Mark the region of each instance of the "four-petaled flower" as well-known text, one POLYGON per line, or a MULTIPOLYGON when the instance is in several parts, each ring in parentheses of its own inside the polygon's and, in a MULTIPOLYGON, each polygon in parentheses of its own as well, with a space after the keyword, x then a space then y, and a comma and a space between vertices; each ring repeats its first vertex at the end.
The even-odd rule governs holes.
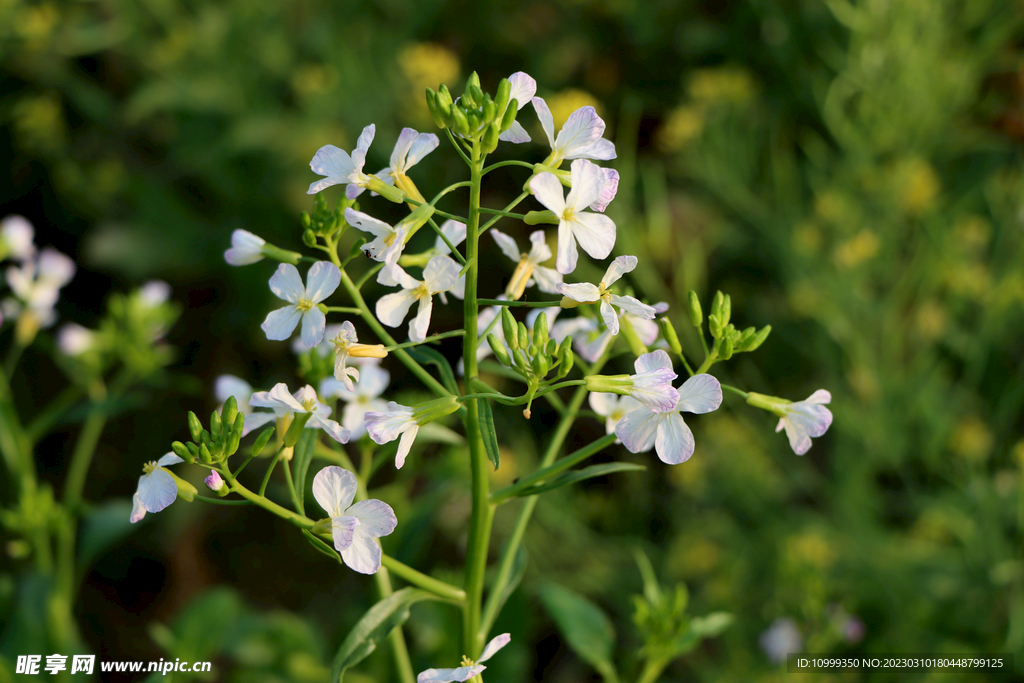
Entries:
POLYGON ((833 421, 832 412, 824 406, 832 401, 829 391, 821 389, 814 392, 808 399, 784 405, 785 415, 781 417, 775 432, 785 430, 792 449, 797 455, 804 455, 811 446, 811 438, 823 436, 833 421))
POLYGON ((571 188, 567 197, 563 195, 561 184, 555 175, 550 173, 541 173, 529 180, 530 189, 537 199, 559 219, 556 270, 563 275, 570 273, 575 269, 578 260, 577 243, 594 259, 604 259, 611 253, 616 237, 616 226, 610 218, 602 214, 583 211, 598 199, 607 182, 601 169, 589 161, 578 159, 571 164, 571 188))
POLYGON ((333 293, 340 284, 341 276, 339 268, 330 262, 319 261, 309 269, 305 287, 295 266, 281 263, 269 282, 270 287, 274 294, 290 304, 269 314, 261 326, 270 340, 287 340, 301 320, 301 340, 309 349, 317 346, 323 338, 327 319, 317 305, 333 293))
POLYGON ((377 175, 382 181, 388 184, 397 186, 408 194, 407 171, 432 151, 438 147, 439 141, 437 135, 430 133, 421 133, 411 128, 403 128, 396 143, 390 159, 390 165, 380 171, 377 175))
MULTIPOLYGON (((20 267, 9 267, 6 272, 7 282, 14 294, 35 316, 40 327, 49 327, 56 319, 55 306, 59 298, 59 290, 70 282, 76 271, 76 264, 69 257, 47 246, 34 258, 27 258, 20 267)), ((21 307, 16 305, 12 307, 12 313, 20 315, 21 307)))
POLYGON ((345 564, 355 571, 366 574, 374 574, 380 569, 382 553, 379 543, 374 539, 391 534, 397 525, 397 519, 393 510, 389 505, 379 500, 369 499, 352 504, 358 487, 353 473, 336 466, 327 466, 315 475, 312 486, 314 498, 331 518, 333 541, 345 564))
POLYGON ((513 301, 522 297, 526 287, 536 284, 540 291, 551 294, 558 293, 558 286, 563 277, 554 269, 538 265, 551 259, 552 253, 546 243, 543 229, 530 234, 531 248, 528 253, 521 253, 515 239, 493 228, 491 232, 503 254, 517 264, 505 291, 506 296, 513 301))
POLYGON ((266 241, 251 232, 241 229, 233 230, 231 241, 233 247, 225 251, 224 256, 225 260, 229 265, 238 266, 250 265, 264 259, 262 251, 266 241))
POLYGON ((335 379, 343 383, 348 392, 354 392, 353 380, 359 381, 360 373, 358 369, 346 366, 349 357, 364 358, 382 358, 387 356, 387 350, 381 344, 371 345, 358 343, 355 328, 351 322, 344 321, 335 337, 329 341, 335 345, 335 364, 334 375, 335 379))
MULTIPOLYGON (((629 413, 618 422, 615 433, 630 452, 637 453, 647 451, 654 447, 659 458, 667 464, 679 464, 689 459, 694 451, 694 440, 691 430, 685 423, 679 411, 701 414, 716 410, 722 402, 722 390, 719 381, 709 374, 697 374, 685 381, 679 388, 677 402, 667 411, 659 412, 643 407, 629 413)), ((666 353, 664 361, 669 360, 666 353)))
MULTIPOLYGON (((533 99, 536 93, 536 81, 524 72, 516 72, 508 77, 511 86, 509 100, 515 99, 517 103, 517 110, 521 110, 527 103, 533 99)), ((516 143, 525 143, 531 141, 529 134, 518 121, 514 121, 509 129, 499 135, 499 140, 516 143)), ((506 112, 497 112, 496 116, 499 121, 506 112)))
POLYGON ((614 393, 593 392, 589 393, 589 403, 594 412, 606 420, 606 434, 614 434, 618 422, 629 413, 641 408, 642 404, 629 396, 620 396, 614 393))
POLYGON ((367 151, 374 137, 375 131, 374 123, 364 128, 358 139, 356 149, 350 154, 332 145, 325 145, 318 150, 310 162, 310 168, 316 173, 326 177, 311 184, 307 192, 309 194, 315 194, 330 186, 347 183, 346 196, 349 200, 357 198, 364 190, 372 178, 362 172, 367 151))
POLYGON ((340 443, 348 443, 350 436, 349 431, 333 420, 327 418, 332 409, 320 402, 314 389, 308 384, 293 395, 289 393, 286 383, 278 383, 270 391, 253 393, 249 401, 250 406, 272 408, 278 418, 297 413, 312 413, 304 428, 322 428, 327 434, 340 443))
POLYGON ((156 513, 168 507, 177 497, 179 493, 179 481, 183 486, 183 495, 190 501, 197 491, 192 485, 173 476, 165 467, 183 462, 181 458, 170 451, 156 461, 147 462, 143 468, 144 474, 139 478, 137 490, 133 497, 133 506, 130 518, 131 524, 139 521, 149 512, 156 513))
POLYGON ((351 208, 345 208, 345 220, 353 227, 373 235, 374 239, 364 244, 360 248, 372 259, 390 266, 396 264, 404 249, 407 232, 404 227, 394 227, 369 215, 351 208))
POLYGON ((425 339, 431 316, 433 295, 451 290, 457 284, 459 269, 458 264, 448 256, 435 256, 425 265, 422 282, 409 275, 398 265, 387 267, 380 272, 383 277, 387 271, 386 279, 378 280, 390 284, 399 284, 404 290, 386 295, 376 302, 376 317, 387 326, 394 327, 401 325, 413 303, 420 301, 416 317, 409 323, 409 340, 420 343, 425 339))
POLYGON ((558 167, 563 160, 582 159, 607 160, 616 159, 615 145, 602 137, 606 126, 592 106, 581 107, 571 114, 555 138, 553 117, 545 101, 539 97, 533 97, 532 102, 552 150, 544 165, 558 167))
POLYGON ((612 305, 641 319, 653 320, 657 310, 633 297, 612 294, 609 288, 625 274, 635 269, 638 261, 635 256, 619 256, 612 261, 598 286, 590 283, 558 284, 558 291, 566 297, 580 303, 594 303, 600 301, 600 313, 611 335, 617 335, 619 331, 619 317, 612 305))
POLYGON ((510 642, 510 634, 506 633, 495 637, 486 645, 479 659, 475 662, 464 657, 461 667, 453 669, 429 669, 422 672, 417 676, 417 683, 451 683, 456 681, 463 682, 477 676, 487 668, 481 664, 490 659, 493 655, 510 642))
POLYGON ((385 411, 371 411, 364 414, 365 425, 372 440, 380 446, 401 437, 396 455, 396 468, 401 469, 410 451, 420 426, 414 415, 415 409, 392 401, 387 403, 385 411))
POLYGON ((349 430, 351 439, 357 439, 367 432, 365 416, 369 412, 383 412, 387 410, 387 402, 380 398, 390 383, 390 374, 377 363, 368 360, 362 364, 362 370, 357 382, 351 390, 346 387, 344 383, 333 378, 326 378, 321 382, 319 393, 326 398, 336 397, 346 402, 341 421, 342 426, 349 430))

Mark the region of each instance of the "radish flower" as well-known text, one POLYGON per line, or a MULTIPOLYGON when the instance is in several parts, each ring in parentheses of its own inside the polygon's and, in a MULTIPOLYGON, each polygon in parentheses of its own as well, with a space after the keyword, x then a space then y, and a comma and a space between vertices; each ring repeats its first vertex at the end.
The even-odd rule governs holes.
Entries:
POLYGON ((611 393, 591 392, 589 396, 589 404, 594 411, 606 420, 606 434, 613 434, 618 423, 627 414, 642 407, 641 403, 628 396, 621 396, 611 393))
POLYGON ((517 264, 504 293, 511 300, 517 300, 523 296, 526 287, 536 284, 540 291, 551 294, 558 293, 558 286, 562 281, 562 275, 554 269, 538 265, 551 259, 552 253, 546 243, 543 229, 530 234, 531 248, 528 253, 521 253, 514 239, 493 228, 490 232, 504 255, 517 264))
POLYGON ((290 304, 270 313, 261 326, 270 340, 287 340, 301 320, 301 340, 309 349, 317 346, 322 340, 326 324, 325 315, 316 305, 332 294, 340 284, 341 275, 339 268, 330 262, 319 261, 310 268, 305 287, 295 266, 281 263, 269 282, 270 288, 277 296, 290 304))
POLYGON ((364 232, 370 233, 375 239, 362 245, 360 249, 375 261, 382 262, 388 265, 394 265, 402 254, 408 234, 404 226, 394 227, 369 215, 351 208, 345 208, 345 219, 353 227, 364 232))
POLYGON ((481 664, 488 660, 497 652, 510 642, 510 634, 506 633, 495 637, 485 647, 479 659, 476 663, 464 656, 461 667, 453 669, 429 669, 422 672, 417 676, 417 683, 447 683, 467 681, 476 676, 487 668, 481 664))
POLYGON ((195 487, 172 474, 165 467, 183 462, 181 458, 170 452, 155 461, 145 464, 143 468, 144 474, 139 478, 137 490, 133 497, 133 506, 130 518, 131 523, 139 522, 148 512, 156 513, 164 509, 174 502, 180 493, 185 500, 192 501, 197 491, 195 487))
POLYGON ((289 393, 286 383, 278 383, 270 391, 253 393, 248 404, 253 407, 265 407, 273 409, 275 418, 281 418, 297 414, 311 414, 304 428, 321 428, 332 438, 343 444, 349 441, 350 433, 337 422, 326 417, 331 414, 331 408, 320 402, 312 386, 307 385, 293 394, 289 393))
POLYGON ((348 358, 383 358, 387 356, 387 351, 382 344, 369 345, 358 343, 354 326, 350 321, 344 321, 337 334, 331 341, 335 346, 335 366, 334 375, 335 379, 343 383, 348 392, 355 392, 353 380, 359 381, 360 373, 358 369, 346 366, 348 358))
POLYGON ((534 97, 532 102, 552 150, 544 165, 558 167, 563 160, 581 159, 610 160, 616 158, 614 144, 602 137, 606 127, 605 123, 597 114, 596 110, 591 106, 582 107, 571 114, 555 138, 553 117, 548 106, 542 98, 534 97))
POLYGON ((792 449, 797 455, 803 455, 810 449, 812 437, 819 437, 825 434, 832 422, 833 417, 831 411, 824 405, 830 403, 831 395, 827 390, 821 389, 816 391, 806 400, 792 403, 788 405, 776 428, 776 434, 784 428, 792 449))
POLYGON ((307 194, 315 194, 333 185, 346 183, 346 197, 351 200, 357 198, 371 182, 371 177, 362 172, 367 151, 374 137, 375 131, 374 123, 364 128, 357 141, 356 149, 350 154, 332 145, 323 146, 316 153, 310 163, 310 168, 316 173, 326 177, 310 185, 307 194))
POLYGON ((225 251, 224 256, 226 262, 233 266, 242 266, 256 263, 264 258, 262 251, 266 241, 247 230, 237 229, 233 231, 231 241, 233 247, 225 251))
MULTIPOLYGON (((509 97, 509 103, 514 98, 517 103, 517 110, 521 110, 527 103, 533 99, 536 93, 536 81, 524 72, 517 72, 508 77, 511 87, 509 97)), ((515 143, 525 143, 531 141, 529 134, 518 121, 514 121, 509 129, 499 135, 499 140, 515 143)), ((500 121, 508 107, 503 111, 497 113, 496 118, 500 121)))
POLYGON ((355 571, 366 574, 374 574, 380 569, 382 552, 379 543, 374 539, 391 534, 397 525, 397 519, 392 508, 381 500, 369 499, 352 504, 357 490, 357 483, 353 473, 336 466, 327 466, 315 475, 312 486, 313 495, 317 502, 330 516, 334 546, 339 552, 345 564, 355 571))
POLYGON ((419 302, 418 314, 409 324, 409 340, 421 343, 426 337, 432 310, 432 296, 453 289, 457 284, 459 269, 458 264, 448 256, 435 256, 427 264, 423 272, 424 279, 420 281, 410 276, 399 266, 386 267, 381 273, 381 281, 392 282, 401 286, 403 291, 386 295, 377 301, 375 309, 377 318, 386 325, 394 327, 401 325, 413 303, 419 302))
POLYGON ((588 283, 566 284, 558 284, 558 291, 569 299, 578 303, 593 303, 600 302, 600 313, 611 335, 617 335, 619 331, 619 317, 612 305, 641 319, 654 320, 656 309, 630 296, 623 296, 612 294, 609 288, 625 274, 635 269, 638 261, 635 256, 620 256, 612 261, 598 286, 588 283))
POLYGON ((366 413, 373 412, 381 413, 387 411, 388 405, 386 401, 380 398, 390 383, 390 373, 376 363, 367 361, 363 365, 358 380, 350 390, 344 382, 329 377, 322 381, 319 390, 320 395, 326 398, 339 398, 346 403, 342 414, 341 425, 350 431, 350 439, 357 439, 367 433, 365 417, 366 413))

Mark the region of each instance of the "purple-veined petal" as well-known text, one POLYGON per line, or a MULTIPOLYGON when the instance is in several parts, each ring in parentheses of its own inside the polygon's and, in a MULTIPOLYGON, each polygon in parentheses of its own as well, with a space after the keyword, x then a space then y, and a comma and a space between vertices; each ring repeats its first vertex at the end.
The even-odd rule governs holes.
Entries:
POLYGON ((689 377, 679 388, 680 398, 677 406, 677 410, 698 414, 712 412, 720 406, 723 399, 723 395, 720 382, 710 374, 703 373, 689 377))
POLYGON ((324 261, 317 261, 310 269, 307 274, 307 284, 305 290, 305 298, 315 304, 321 302, 333 293, 339 285, 341 277, 339 268, 332 263, 324 261))
POLYGON ((560 217, 565 212, 566 204, 561 183, 554 174, 545 172, 534 176, 529 182, 530 190, 540 203, 560 217))
POLYGON ((638 453, 648 451, 654 446, 658 427, 665 414, 656 413, 645 407, 642 407, 625 415, 616 425, 615 434, 627 449, 633 453, 638 453))
POLYGON ((382 297, 377 301, 375 308, 376 317, 383 323, 391 327, 397 327, 401 325, 416 298, 411 290, 407 289, 402 291, 389 294, 382 297))
POLYGON ((349 175, 356 171, 356 167, 348 153, 332 145, 325 145, 316 152, 310 163, 311 170, 320 175, 327 176, 323 179, 312 183, 309 188, 308 194, 314 194, 330 186, 346 182, 349 175))
POLYGON ((562 276, 554 269, 541 266, 536 266, 533 273, 533 277, 539 290, 544 293, 553 294, 558 293, 558 287, 562 282, 562 276))
POLYGON ((481 663, 488 660, 497 652, 510 642, 510 633, 505 633, 497 636, 487 643, 477 662, 481 663))
POLYGON ((297 269, 292 264, 281 263, 269 280, 270 289, 277 297, 293 304, 305 297, 305 287, 297 269))
POLYGON ((462 682, 467 681, 481 673, 487 668, 482 665, 474 665, 472 666, 462 667, 451 669, 429 669, 422 672, 417 676, 417 683, 445 683, 462 682))
POLYGON ((407 170, 416 164, 432 151, 437 148, 439 144, 439 140, 437 135, 430 133, 420 133, 413 142, 405 161, 404 169, 407 170))
POLYGON ((616 227, 614 223, 608 216, 587 212, 575 213, 575 219, 571 224, 572 231, 581 248, 593 258, 600 260, 608 257, 614 247, 616 236, 616 227))
POLYGON ((494 239, 497 243, 501 252, 513 262, 518 264, 521 257, 521 253, 518 246, 513 238, 495 229, 491 229, 491 233, 494 239))
POLYGON ((332 517, 332 537, 335 549, 341 552, 348 548, 351 544, 353 539, 355 529, 358 524, 358 520, 354 517, 350 516, 340 516, 338 517, 332 517))
POLYGON ((318 504, 333 518, 345 517, 347 508, 352 504, 358 487, 355 477, 352 473, 338 466, 326 466, 315 475, 312 486, 313 495, 318 504))
POLYGON ((380 568, 382 551, 377 541, 363 530, 360 525, 354 529, 352 542, 346 550, 341 551, 341 555, 346 565, 355 571, 365 574, 375 574, 380 568))
POLYGON ((184 462, 184 460, 172 452, 168 452, 156 461, 157 467, 166 467, 184 462))
POLYGON ((605 185, 605 177, 602 169, 591 162, 586 160, 579 159, 572 162, 571 167, 571 189, 565 201, 568 208, 574 212, 582 211, 599 198, 605 185))
POLYGON ((270 312, 261 326, 269 340, 281 341, 289 338, 300 321, 302 314, 295 305, 289 305, 277 310, 270 312))
POLYGON ((558 292, 566 297, 581 303, 595 303, 601 299, 599 288, 595 285, 590 283, 563 283, 557 287, 558 292))
POLYGON ((517 107, 519 111, 530 101, 535 97, 537 88, 535 79, 524 72, 519 71, 514 73, 508 77, 510 88, 509 100, 515 99, 517 102, 517 107))
POLYGON ((600 283, 606 288, 609 287, 620 279, 625 274, 631 272, 636 268, 638 261, 636 256, 627 255, 617 257, 610 263, 600 283))
POLYGON ((266 243, 263 239, 245 230, 237 229, 232 232, 232 247, 224 252, 224 256, 227 263, 234 266, 241 266, 255 263, 263 259, 262 248, 266 243))
POLYGON ((414 129, 406 127, 402 129, 398 138, 390 158, 390 169, 395 172, 400 173, 404 173, 407 167, 406 162, 409 151, 419 135, 419 133, 414 129))
POLYGON ((141 476, 139 480, 136 494, 139 498, 141 506, 148 512, 158 512, 166 508, 176 499, 178 492, 177 484, 170 473, 158 467, 149 474, 141 476))
POLYGON ((816 391, 809 397, 800 403, 821 404, 829 404, 831 401, 831 394, 826 390, 820 389, 816 391))
POLYGON ((600 160, 611 160, 616 158, 616 154, 614 145, 611 141, 601 138, 579 146, 575 148, 570 152, 566 154, 566 158, 576 158, 600 160))
POLYGON ((140 496, 138 490, 133 496, 133 505, 130 517, 130 523, 136 523, 139 521, 148 513, 142 505, 140 496))
POLYGON ((597 200, 588 207, 594 211, 604 212, 617 193, 619 181, 619 174, 616 170, 608 168, 602 168, 604 179, 604 183, 602 186, 597 200))
POLYGON ((360 196, 364 191, 365 188, 361 186, 354 183, 351 183, 346 186, 346 198, 350 200, 354 200, 360 196))
POLYGON ((553 117, 547 104, 541 97, 533 97, 531 100, 538 118, 548 140, 550 146, 554 151, 556 144, 554 133, 553 117))
POLYGON ((346 511, 346 515, 352 515, 358 519, 360 528, 373 537, 379 537, 391 534, 397 525, 397 518, 392 508, 381 500, 370 499, 355 503, 346 511))
POLYGON ((352 153, 352 161, 354 165, 354 171, 357 172, 361 171, 365 163, 365 159, 366 153, 375 136, 375 124, 368 124, 362 131, 357 141, 356 149, 352 153))
POLYGON ((460 268, 458 264, 451 258, 447 256, 434 256, 426 265, 423 272, 423 281, 427 288, 432 294, 447 291, 453 287, 457 281, 460 268))
POLYGON ((419 429, 419 425, 413 422, 411 427, 404 432, 401 437, 396 455, 396 468, 401 469, 410 451, 419 429))
MULTIPOLYGON (((242 435, 244 437, 256 429, 266 424, 275 420, 277 416, 273 413, 263 412, 250 412, 246 414, 242 435)), ((242 404, 240 403, 240 409, 242 404)))
POLYGON ((604 322, 609 333, 613 336, 619 334, 619 320, 618 315, 612 306, 610 300, 603 296, 600 301, 599 313, 604 322))
POLYGON ((641 355, 635 361, 634 366, 637 373, 641 373, 648 372, 659 369, 672 369, 672 363, 671 359, 666 351, 661 348, 652 352, 641 355))
POLYGON ((510 127, 499 135, 499 140, 519 144, 530 142, 531 138, 523 126, 517 121, 513 121, 510 127))
POLYGON ((314 428, 318 427, 322 429, 332 438, 338 442, 344 444, 350 440, 350 432, 336 421, 328 419, 316 414, 307 422, 306 428, 314 428))
POLYGON ((586 106, 578 109, 571 114, 559 132, 553 147, 556 152, 560 152, 564 158, 575 158, 576 153, 590 143, 601 138, 606 127, 603 121, 592 106, 586 106))
POLYGON ((629 296, 611 295, 610 298, 611 303, 631 315, 635 319, 640 319, 653 320, 656 313, 654 307, 645 304, 633 297, 629 296))
POLYGON ((324 313, 318 307, 314 307, 304 312, 301 319, 301 340, 308 348, 312 348, 318 345, 322 341, 326 325, 326 318, 324 313))
POLYGON ((689 459, 694 451, 694 441, 692 432, 678 412, 672 412, 665 415, 658 425, 655 443, 655 449, 659 459, 668 464, 679 464, 689 459))

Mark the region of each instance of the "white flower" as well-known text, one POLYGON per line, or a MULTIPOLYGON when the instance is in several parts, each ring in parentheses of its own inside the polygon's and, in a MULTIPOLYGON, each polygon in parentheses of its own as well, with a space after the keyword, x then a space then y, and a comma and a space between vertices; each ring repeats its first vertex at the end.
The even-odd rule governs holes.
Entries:
POLYGON ((242 266, 256 263, 264 258, 262 251, 266 241, 251 232, 240 229, 233 230, 231 241, 233 247, 225 251, 224 256, 226 262, 233 266, 242 266))
MULTIPOLYGON (((603 355, 614 338, 607 325, 602 326, 594 319, 582 316, 566 320, 560 320, 551 327, 551 337, 559 342, 567 336, 572 336, 574 349, 586 361, 592 363, 596 361, 603 355)), ((628 323, 632 326, 638 337, 645 346, 650 346, 656 342, 660 331, 656 322, 633 315, 623 310, 619 315, 620 325, 628 323)), ((657 313, 664 313, 669 307, 664 303, 658 303, 653 307, 657 313)))
POLYGON ((602 137, 606 126, 593 107, 589 106, 582 107, 571 114, 556 138, 554 134, 553 117, 546 103, 542 98, 534 97, 532 103, 553 151, 544 164, 556 167, 565 159, 584 159, 607 160, 616 158, 614 144, 602 137))
POLYGON ((326 324, 325 314, 316 306, 339 287, 341 277, 339 268, 330 262, 319 261, 310 268, 307 275, 307 282, 304 287, 297 269, 292 264, 281 264, 268 282, 273 293, 290 304, 269 314, 261 326, 270 340, 286 340, 302 320, 301 337, 304 344, 310 348, 317 346, 323 338, 326 324))
POLYGON ((314 498, 331 518, 334 544, 346 565, 360 573, 375 574, 381 567, 381 548, 375 539, 392 533, 397 525, 397 519, 392 508, 381 500, 369 499, 352 504, 357 490, 357 483, 353 473, 336 466, 327 466, 315 475, 312 486, 314 498))
POLYGON ((600 168, 603 176, 601 188, 598 194, 598 198, 589 206, 590 209, 600 212, 604 212, 617 193, 618 186, 620 177, 618 172, 614 169, 608 168, 600 168))
POLYGON ((614 434, 618 422, 627 414, 642 407, 641 403, 628 396, 620 396, 614 393, 593 392, 589 393, 589 404, 595 412, 606 420, 606 434, 614 434))
MULTIPOLYGON (((466 224, 449 219, 441 223, 440 230, 446 236, 453 246, 457 246, 465 240, 467 232, 466 224)), ((452 252, 442 238, 439 235, 435 237, 434 252, 437 255, 448 255, 452 252)))
POLYGON ((821 389, 816 391, 806 400, 792 403, 783 407, 786 413, 780 420, 776 428, 776 433, 785 429, 792 450, 798 455, 804 455, 811 446, 811 437, 821 437, 831 425, 833 417, 831 411, 823 406, 831 402, 831 395, 827 390, 821 389))
POLYGON ((401 436, 396 457, 396 468, 400 469, 403 465, 418 432, 420 425, 413 416, 414 408, 391 401, 387 403, 385 411, 374 411, 365 413, 364 417, 367 430, 372 440, 379 445, 386 444, 401 436))
POLYGON ((369 412, 381 413, 388 410, 387 402, 380 398, 390 383, 390 373, 375 363, 368 362, 363 364, 357 383, 350 389, 343 382, 333 378, 327 378, 322 381, 319 390, 320 395, 326 398, 339 398, 346 402, 342 415, 341 424, 350 431, 350 439, 357 439, 367 432, 365 414, 369 412))
POLYGON ((96 344, 96 334, 95 332, 75 323, 67 323, 60 328, 57 341, 58 347, 65 355, 73 357, 80 355, 90 350, 96 344))
MULTIPOLYGON (((179 481, 165 467, 180 463, 184 461, 173 453, 169 452, 156 461, 145 464, 143 468, 144 474, 139 478, 137 490, 133 497, 133 507, 130 518, 130 523, 135 523, 142 519, 148 512, 158 512, 166 508, 177 498, 179 491, 179 481)), ((191 488, 191 495, 195 495, 195 488, 185 482, 181 483, 191 488)))
POLYGON ((365 162, 366 154, 375 134, 375 124, 370 124, 364 128, 358 139, 356 149, 350 154, 332 145, 323 146, 316 153, 309 164, 312 171, 327 177, 311 184, 307 192, 309 194, 315 194, 330 186, 347 183, 346 197, 351 200, 359 196, 370 181, 370 177, 362 172, 365 162))
POLYGON ((252 386, 242 379, 232 375, 220 375, 215 382, 215 397, 221 405, 231 396, 235 397, 238 411, 244 414, 245 420, 241 436, 245 436, 254 430, 276 419, 278 415, 273 412, 255 412, 249 404, 250 400, 254 393, 252 386))
POLYGON ((669 384, 678 376, 672 368, 671 359, 663 349, 640 355, 633 364, 637 373, 628 377, 632 384, 629 390, 630 396, 654 412, 663 413, 675 410, 681 394, 669 384))
POLYGON ((344 384, 345 388, 350 392, 354 391, 353 380, 359 381, 360 374, 359 369, 347 366, 348 358, 382 358, 387 356, 387 350, 380 344, 370 345, 358 343, 355 328, 351 322, 345 321, 341 325, 335 336, 330 341, 335 347, 335 361, 334 378, 344 384))
POLYGON ((367 214, 347 207, 345 213, 345 219, 353 227, 373 235, 374 239, 359 248, 375 261, 382 262, 390 266, 396 264, 404 249, 407 233, 404 227, 396 228, 367 214))
POLYGON ((467 681, 476 676, 486 669, 481 663, 490 659, 493 655, 510 642, 510 634, 506 633, 495 637, 485 647, 479 659, 475 663, 464 657, 461 667, 453 669, 429 669, 422 672, 417 676, 417 683, 451 683, 457 681, 462 682, 467 681))
POLYGON ((759 644, 772 663, 777 664, 783 663, 789 653, 799 652, 803 644, 803 640, 795 621, 788 617, 782 617, 775 620, 771 626, 760 635, 759 644))
POLYGON ((546 243, 543 229, 530 234, 531 248, 528 253, 520 252, 517 244, 513 238, 495 229, 490 231, 502 252, 517 265, 505 291, 506 296, 513 301, 522 297, 526 287, 536 284, 540 291, 551 294, 558 293, 558 286, 562 281, 562 276, 554 269, 538 265, 551 259, 552 253, 546 243))
POLYGON ((578 258, 576 242, 594 259, 606 259, 615 245, 616 227, 611 219, 604 215, 583 211, 598 199, 606 183, 601 169, 589 161, 578 159, 571 164, 571 188, 567 197, 563 197, 562 186, 554 173, 540 173, 529 181, 531 191, 541 203, 558 217, 558 252, 556 260, 556 270, 563 275, 570 273, 575 269, 578 258))
POLYGON ((407 175, 407 171, 432 151, 438 147, 439 141, 437 135, 430 133, 420 133, 411 128, 403 128, 390 158, 390 166, 383 169, 377 174, 382 181, 390 185, 395 185, 396 181, 400 181, 407 175))
MULTIPOLYGON (((536 92, 536 81, 524 72, 517 72, 508 77, 511 86, 509 100, 515 99, 517 103, 517 110, 521 110, 527 103, 533 99, 536 92)), ((531 142, 530 136, 518 121, 514 121, 509 129, 499 135, 499 140, 516 143, 531 142)), ((497 113, 496 118, 500 121, 508 107, 503 111, 497 113)))
POLYGON ((169 300, 171 293, 171 288, 169 284, 160 280, 152 280, 147 282, 140 288, 138 293, 139 299, 145 309, 153 309, 165 303, 169 300))
MULTIPOLYGON (((65 255, 49 247, 44 249, 36 258, 27 260, 19 267, 9 267, 6 272, 7 282, 16 297, 36 315, 41 327, 47 327, 55 321, 56 315, 53 309, 59 298, 59 290, 71 281, 76 270, 75 262, 65 255)), ((20 312, 20 307, 13 306, 11 312, 20 312)))
POLYGON ((647 451, 654 447, 659 458, 667 464, 679 464, 689 459, 694 452, 694 438, 679 411, 685 411, 698 414, 710 412, 718 408, 722 400, 722 392, 719 380, 708 374, 698 374, 685 381, 678 390, 678 400, 670 410, 665 412, 655 412, 648 408, 641 408, 629 413, 618 422, 615 433, 630 452, 637 453, 647 451))
POLYGON ((348 443, 350 435, 349 431, 333 420, 327 418, 332 409, 320 402, 313 387, 307 385, 293 395, 289 393, 286 384, 278 383, 270 391, 253 393, 248 404, 254 407, 268 407, 274 410, 276 417, 280 418, 295 413, 312 413, 304 428, 322 428, 327 434, 340 443, 348 443))
POLYGON ((0 253, 4 254, 3 258, 10 257, 23 262, 35 254, 35 248, 33 243, 34 233, 33 227, 29 221, 20 215, 9 215, 0 222, 0 253))
POLYGON ((611 335, 617 335, 619 331, 619 318, 613 305, 641 319, 654 320, 656 309, 639 301, 633 297, 612 294, 609 288, 625 274, 635 269, 638 261, 635 256, 620 256, 612 261, 600 283, 596 286, 590 283, 558 284, 558 291, 566 297, 580 303, 592 303, 600 301, 600 313, 611 335))
POLYGON ((377 318, 386 325, 394 327, 401 325, 413 303, 420 301, 416 317, 409 324, 409 340, 420 343, 425 339, 431 316, 433 295, 450 290, 457 284, 459 269, 458 264, 448 256, 435 256, 426 265, 423 272, 423 282, 408 275, 400 266, 395 265, 381 272, 389 271, 390 281, 400 285, 404 290, 386 295, 377 301, 375 309, 377 318))

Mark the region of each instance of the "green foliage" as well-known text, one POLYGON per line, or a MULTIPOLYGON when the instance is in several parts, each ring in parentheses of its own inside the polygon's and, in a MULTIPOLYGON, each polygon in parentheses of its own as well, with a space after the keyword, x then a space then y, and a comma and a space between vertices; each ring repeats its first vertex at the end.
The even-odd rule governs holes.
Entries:
POLYGON ((615 633, 611 621, 599 607, 587 598, 569 589, 553 584, 547 583, 540 587, 540 598, 558 626, 569 647, 582 659, 599 671, 606 681, 616 681, 617 676, 612 659, 615 642, 615 633))

